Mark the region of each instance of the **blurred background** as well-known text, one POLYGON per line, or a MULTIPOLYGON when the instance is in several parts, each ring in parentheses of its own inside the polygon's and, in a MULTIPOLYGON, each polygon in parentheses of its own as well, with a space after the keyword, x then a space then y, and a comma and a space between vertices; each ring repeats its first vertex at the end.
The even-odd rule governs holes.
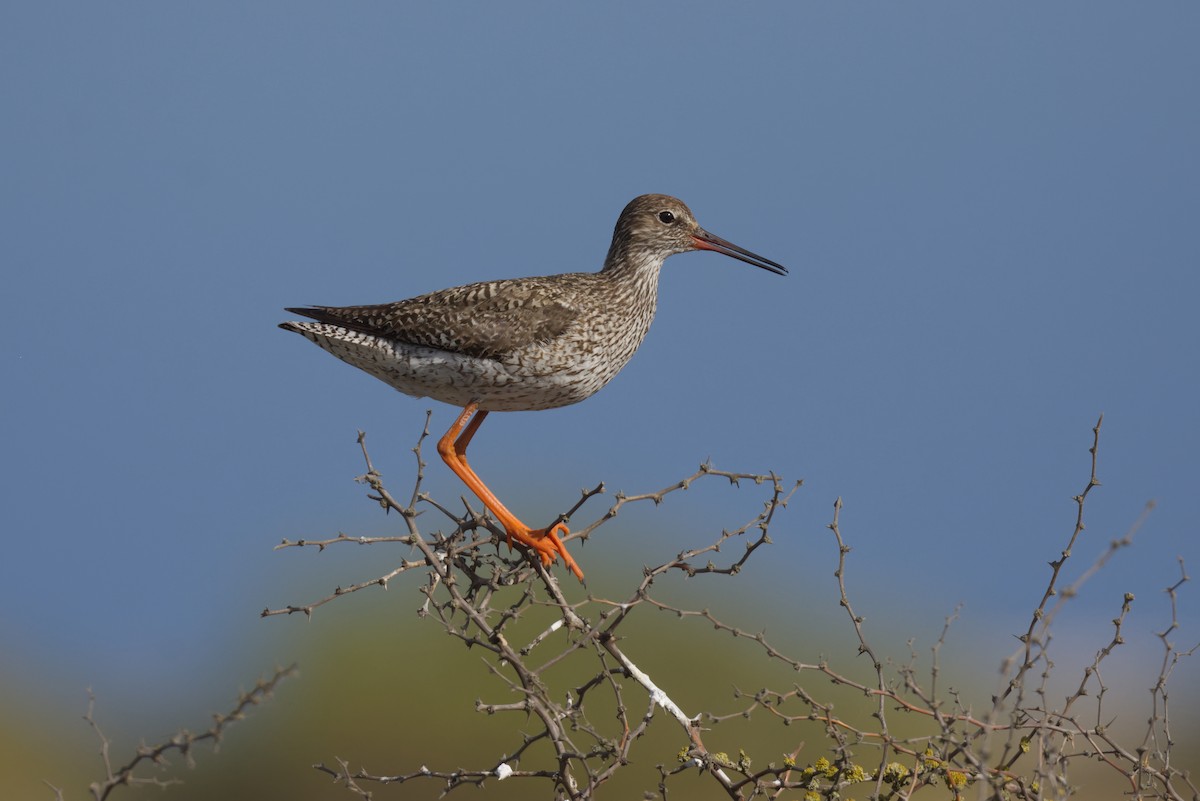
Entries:
MULTIPOLYGON (((340 756, 377 772, 489 765, 512 741, 512 721, 475 714, 474 699, 507 700, 476 658, 418 616, 417 576, 322 607, 313 618, 258 618, 263 607, 307 602, 385 572, 408 553, 393 548, 272 551, 282 538, 393 534, 400 523, 363 498, 360 428, 393 492, 412 487, 412 448, 430 406, 439 435, 456 410, 403 396, 276 327, 285 305, 378 303, 482 279, 599 269, 620 208, 645 191, 681 196, 707 229, 791 268, 785 279, 703 252, 672 257, 663 272, 658 319, 637 357, 602 393, 575 408, 493 416, 472 447, 472 464, 524 520, 549 520, 597 482, 630 494, 660 489, 692 473, 700 462, 805 481, 773 531, 774 544, 742 577, 687 586, 688 600, 753 631, 764 627, 797 658, 863 667, 836 594, 836 547, 825 527, 840 496, 851 597, 877 649, 903 663, 911 646, 926 660, 947 615, 962 606, 941 657, 955 684, 985 704, 1074 527, 1076 495, 1089 480, 1091 429, 1103 412, 1098 478, 1064 581, 1073 581, 1156 500, 1135 537, 1061 614, 1053 647, 1066 695, 1111 634, 1124 592, 1137 598, 1104 676, 1114 711, 1139 743, 1173 610, 1164 589, 1197 563, 1200 240, 1200 6, 1087 1, 997 7, 954 4, 413 4, 61 2, 7 4, 0 13, 0 207, 8 328, 1 344, 0 777, 4 798, 82 797, 102 771, 96 738, 82 720, 90 687, 116 760, 180 727, 198 729, 277 664, 300 663, 301 673, 166 795, 179 799, 250 790, 259 797, 346 797, 308 765, 340 756)), ((713 485, 619 517, 575 553, 597 595, 623 598, 651 565, 754 517, 762 493, 713 485)), ((729 688, 774 682, 755 650, 685 621, 644 618, 646 667, 695 710, 737 710, 729 688), (713 666, 679 676, 673 655, 713 666)), ((1196 765, 1198 667, 1185 659, 1170 678, 1179 760, 1196 765)), ((664 719, 625 791, 652 789, 682 742, 664 719)), ((1184 649, 1200 641, 1200 589, 1182 587, 1171 640, 1184 649)), ((425 488, 450 505, 465 491, 435 458, 425 488)), ((1110 771, 1085 788, 1087 798, 1121 797, 1110 771)), ((796 747, 792 732, 783 740, 729 739, 780 754, 796 747)), ((439 788, 407 786, 392 797, 435 797, 439 788)), ((612 497, 593 500, 581 517, 599 516, 612 497)))

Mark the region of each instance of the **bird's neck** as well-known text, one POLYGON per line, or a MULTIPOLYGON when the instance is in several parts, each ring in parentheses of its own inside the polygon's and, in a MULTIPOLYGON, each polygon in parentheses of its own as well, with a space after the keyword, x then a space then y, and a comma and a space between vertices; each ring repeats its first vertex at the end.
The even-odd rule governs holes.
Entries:
POLYGON ((611 246, 601 273, 618 280, 641 284, 648 284, 656 289, 661 268, 666 258, 666 254, 642 248, 629 247, 628 242, 614 241, 611 246))
POLYGON ((599 278, 610 287, 605 301, 622 312, 618 333, 607 346, 613 375, 630 359, 645 337, 655 316, 660 272, 666 256, 637 248, 623 248, 620 243, 614 242, 599 278))
POLYGON ((600 274, 612 287, 612 297, 617 304, 628 311, 628 319, 624 328, 624 334, 630 345, 625 360, 630 358, 648 331, 656 310, 660 270, 667 256, 643 249, 623 248, 615 242, 600 274))

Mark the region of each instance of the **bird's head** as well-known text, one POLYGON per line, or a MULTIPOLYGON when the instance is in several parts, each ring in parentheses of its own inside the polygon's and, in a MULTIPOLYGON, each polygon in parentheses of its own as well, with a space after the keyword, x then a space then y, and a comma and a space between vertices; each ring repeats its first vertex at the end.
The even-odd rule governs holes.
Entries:
POLYGON ((660 194, 647 194, 634 198, 623 210, 617 222, 608 259, 608 267, 625 260, 651 259, 659 263, 670 255, 696 250, 712 250, 780 275, 788 272, 782 265, 757 255, 707 231, 700 227, 688 206, 677 198, 660 194))

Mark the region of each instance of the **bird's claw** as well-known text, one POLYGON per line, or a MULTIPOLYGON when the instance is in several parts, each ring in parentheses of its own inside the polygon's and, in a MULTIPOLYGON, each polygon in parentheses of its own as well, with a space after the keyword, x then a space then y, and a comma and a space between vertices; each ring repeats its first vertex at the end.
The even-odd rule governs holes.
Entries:
POLYGON ((536 530, 506 530, 509 547, 511 548, 514 539, 535 551, 543 566, 549 567, 557 556, 561 556, 567 568, 582 582, 585 578, 582 570, 570 555, 562 542, 561 537, 568 536, 570 532, 566 524, 560 521, 547 528, 536 530))

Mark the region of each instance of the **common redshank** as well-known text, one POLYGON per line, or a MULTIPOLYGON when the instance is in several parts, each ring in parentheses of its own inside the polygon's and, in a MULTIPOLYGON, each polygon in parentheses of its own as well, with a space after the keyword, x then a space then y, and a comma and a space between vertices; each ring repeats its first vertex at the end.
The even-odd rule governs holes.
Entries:
POLYGON ((383 305, 286 309, 315 321, 285 322, 280 327, 300 334, 342 360, 369 373, 407 395, 431 398, 463 408, 437 446, 440 457, 505 527, 510 547, 513 540, 532 549, 547 567, 558 555, 577 578, 584 574, 561 541, 569 532, 564 522, 533 531, 507 509, 467 464, 466 449, 490 411, 542 410, 574 404, 593 395, 622 369, 642 342, 655 314, 660 269, 668 256, 694 250, 711 250, 783 276, 787 269, 702 229, 685 203, 667 195, 652 194, 636 197, 621 212, 603 268, 597 273, 575 273, 474 283, 383 305))

